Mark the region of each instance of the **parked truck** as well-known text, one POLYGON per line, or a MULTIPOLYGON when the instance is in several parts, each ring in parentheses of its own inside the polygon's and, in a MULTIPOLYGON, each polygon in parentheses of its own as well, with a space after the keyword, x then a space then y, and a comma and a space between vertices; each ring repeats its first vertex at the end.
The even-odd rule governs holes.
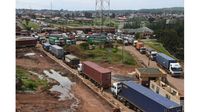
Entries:
POLYGON ((45 51, 49 51, 49 49, 51 45, 48 43, 43 43, 42 46, 43 44, 43 48, 45 51))
POLYGON ((107 89, 105 88, 109 88, 111 85, 111 71, 108 69, 102 67, 92 62, 88 61, 85 61, 80 64, 79 65, 78 69, 79 73, 89 78, 90 79, 98 86, 107 89))
POLYGON ((54 55, 56 57, 60 59, 62 59, 64 56, 64 52, 63 48, 57 45, 51 45, 49 49, 50 53, 54 55))
POLYGON ((64 62, 68 65, 73 68, 77 68, 80 63, 80 59, 77 57, 71 54, 67 54, 69 55, 65 55, 64 62))
POLYGON ((144 43, 142 42, 137 42, 136 45, 136 49, 139 50, 140 50, 140 48, 144 47, 144 43))
POLYGON ((17 37, 16 40, 16 48, 30 47, 35 47, 37 43, 37 40, 33 37, 17 37))
POLYGON ((124 103, 131 108, 135 109, 134 110, 145 112, 182 112, 182 106, 179 105, 158 94, 147 88, 143 87, 143 86, 132 81, 125 81, 121 82, 114 82, 111 88, 111 92, 113 93, 113 96, 119 100, 124 103))
POLYGON ((172 76, 180 76, 182 73, 182 69, 181 65, 176 61, 178 60, 173 59, 173 58, 166 55, 162 53, 157 53, 156 60, 157 64, 164 68, 165 69, 169 72, 170 72, 172 76))
POLYGON ((153 61, 157 60, 156 59, 157 52, 153 49, 149 48, 147 48, 146 51, 147 58, 148 57, 153 61))

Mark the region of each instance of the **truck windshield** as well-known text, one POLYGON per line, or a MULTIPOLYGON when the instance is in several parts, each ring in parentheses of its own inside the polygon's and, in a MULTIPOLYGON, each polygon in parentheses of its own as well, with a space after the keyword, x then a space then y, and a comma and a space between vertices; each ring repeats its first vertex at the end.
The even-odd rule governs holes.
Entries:
POLYGON ((180 68, 170 68, 174 71, 182 71, 182 69, 180 68))

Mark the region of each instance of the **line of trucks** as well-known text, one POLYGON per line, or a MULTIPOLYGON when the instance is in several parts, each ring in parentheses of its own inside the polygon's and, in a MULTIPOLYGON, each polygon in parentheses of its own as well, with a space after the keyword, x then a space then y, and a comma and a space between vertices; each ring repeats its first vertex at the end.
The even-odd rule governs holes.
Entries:
POLYGON ((155 50, 150 48, 146 48, 144 47, 144 43, 141 41, 134 41, 134 47, 142 54, 146 54, 149 59, 153 60, 151 61, 156 61, 158 65, 164 69, 169 73, 172 75, 170 76, 178 77, 182 75, 183 73, 181 65, 179 64, 177 60, 169 56, 162 53, 160 53, 156 51, 155 50))
POLYGON ((115 82, 112 85, 111 71, 108 69, 102 67, 93 62, 88 61, 80 62, 79 58, 71 54, 65 54, 63 48, 57 45, 52 45, 48 43, 43 43, 43 48, 44 50, 49 52, 59 59, 63 59, 63 61, 71 67, 78 70, 79 74, 83 76, 84 78, 88 79, 98 87, 101 88, 108 90, 109 92, 113 94, 113 97, 124 103, 127 106, 132 109, 137 110, 137 112, 182 112, 182 106, 177 104, 162 96, 141 85, 138 84, 133 81, 129 81, 115 82))

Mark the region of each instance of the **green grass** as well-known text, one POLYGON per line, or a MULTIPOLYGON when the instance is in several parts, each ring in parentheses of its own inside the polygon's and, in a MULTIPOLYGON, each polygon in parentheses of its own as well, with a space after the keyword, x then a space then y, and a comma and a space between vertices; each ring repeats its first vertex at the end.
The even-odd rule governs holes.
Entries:
POLYGON ((113 48, 105 48, 99 49, 101 48, 96 48, 93 50, 83 50, 83 53, 88 55, 88 58, 85 60, 88 60, 96 62, 107 62, 111 64, 119 64, 132 65, 136 65, 136 61, 135 60, 132 56, 131 54, 126 51, 123 52, 124 57, 123 59, 122 57, 122 50, 113 48), (122 58, 123 60, 122 62, 122 58))
POLYGON ((17 67, 16 68, 16 79, 17 77, 20 81, 21 79, 21 84, 20 88, 17 89, 20 90, 24 90, 22 91, 29 90, 36 90, 38 86, 43 86, 41 87, 47 88, 48 85, 46 80, 41 80, 37 78, 35 79, 31 78, 31 76, 29 72, 21 68, 17 67))
POLYGON ((22 20, 22 24, 26 26, 25 27, 33 28, 35 30, 39 29, 40 27, 38 24, 30 21, 29 21, 27 26, 25 19, 23 22, 22 20))
POLYGON ((169 56, 175 58, 173 59, 178 59, 176 58, 167 51, 163 46, 163 45, 155 40, 147 40, 149 41, 144 41, 145 44, 154 49, 158 51, 159 52, 163 53, 169 56))

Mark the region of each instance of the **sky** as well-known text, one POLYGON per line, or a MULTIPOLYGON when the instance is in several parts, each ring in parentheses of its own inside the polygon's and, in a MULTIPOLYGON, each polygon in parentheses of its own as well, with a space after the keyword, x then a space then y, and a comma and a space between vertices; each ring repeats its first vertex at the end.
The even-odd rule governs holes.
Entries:
MULTIPOLYGON (((16 8, 36 9, 51 9, 51 1, 52 1, 53 5, 52 4, 52 9, 58 10, 62 9, 67 10, 95 10, 95 0, 16 0, 16 8)), ((130 10, 147 9, 159 8, 176 7, 184 7, 184 0, 110 0, 111 6, 110 4, 111 9, 115 10, 132 9, 130 10)))

